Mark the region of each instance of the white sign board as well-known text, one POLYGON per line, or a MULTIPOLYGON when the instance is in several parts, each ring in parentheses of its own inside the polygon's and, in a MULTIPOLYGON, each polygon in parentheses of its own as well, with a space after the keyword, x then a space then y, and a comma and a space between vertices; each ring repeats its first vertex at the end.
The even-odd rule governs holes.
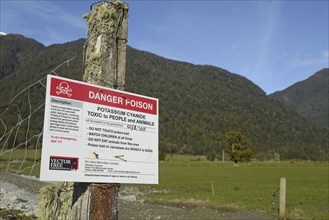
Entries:
POLYGON ((93 85, 69 79, 48 75, 46 99, 40 177, 41 181, 57 181, 131 183, 158 184, 158 99, 93 85))

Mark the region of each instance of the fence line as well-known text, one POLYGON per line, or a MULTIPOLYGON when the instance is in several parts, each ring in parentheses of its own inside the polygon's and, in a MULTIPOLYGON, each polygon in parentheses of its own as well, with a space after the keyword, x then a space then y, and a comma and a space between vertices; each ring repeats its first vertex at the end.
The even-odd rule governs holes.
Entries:
MULTIPOLYGON (((15 183, 16 178, 12 178, 13 173, 16 176, 24 174, 31 176, 38 176, 37 169, 40 165, 41 138, 43 133, 42 129, 33 133, 30 131, 41 128, 35 128, 32 119, 34 119, 37 114, 41 115, 45 104, 44 100, 33 109, 32 105, 31 90, 39 86, 45 89, 46 87, 46 80, 47 76, 43 76, 43 77, 30 84, 20 91, 12 98, 8 102, 5 106, 4 110, 0 113, 0 182, 2 185, 5 181, 15 183), (23 140, 20 140, 18 136, 25 132, 23 140)), ((48 72, 48 74, 58 75, 56 71, 64 65, 69 65, 70 62, 77 58, 77 54, 57 66, 48 72)), ((30 185, 33 189, 33 184, 30 185)))

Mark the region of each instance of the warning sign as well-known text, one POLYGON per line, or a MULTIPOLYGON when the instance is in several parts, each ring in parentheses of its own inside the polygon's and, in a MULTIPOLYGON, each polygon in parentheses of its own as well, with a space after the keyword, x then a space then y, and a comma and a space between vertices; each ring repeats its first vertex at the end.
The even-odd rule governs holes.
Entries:
POLYGON ((43 138, 40 179, 44 181, 104 182, 158 184, 158 99, 148 97, 89 84, 60 77, 48 75, 43 138))

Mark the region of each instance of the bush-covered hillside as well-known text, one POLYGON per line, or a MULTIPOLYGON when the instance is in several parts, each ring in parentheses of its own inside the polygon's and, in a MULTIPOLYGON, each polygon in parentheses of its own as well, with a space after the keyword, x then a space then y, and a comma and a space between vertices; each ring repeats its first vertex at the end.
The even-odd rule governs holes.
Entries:
POLYGON ((325 127, 329 128, 329 69, 327 68, 319 71, 307 79, 303 81, 297 83, 293 85, 282 91, 276 92, 270 95, 271 98, 278 100, 284 103, 289 106, 309 121, 315 124, 325 127))
MULTIPOLYGON (((158 98, 160 103, 160 150, 166 152, 176 152, 196 154, 206 154, 210 152, 216 154, 226 147, 225 132, 230 131, 241 131, 248 139, 248 146, 254 150, 256 154, 270 154, 279 153, 282 158, 320 159, 328 149, 328 129, 318 127, 308 122, 295 112, 281 103, 267 97, 263 91, 249 80, 241 76, 213 66, 202 66, 166 59, 153 54, 128 47, 127 54, 126 91, 137 93, 158 98)), ((0 107, 3 111, 12 97, 28 85, 40 79, 60 64, 76 55, 75 59, 56 70, 56 75, 82 80, 82 50, 84 41, 83 39, 63 44, 37 48, 33 47, 37 52, 32 57, 21 62, 10 61, 15 64, 14 72, 7 77, 1 79, 0 86, 2 93, 0 107)), ((44 88, 39 85, 40 89, 35 89, 30 92, 33 99, 32 104, 37 106, 44 101, 44 88)), ((43 113, 38 113, 37 118, 34 122, 34 129, 42 129, 43 113)), ((11 107, 12 111, 11 116, 7 114, 5 119, 9 125, 16 121, 15 108, 11 107)), ((1 46, 4 38, 11 38, 16 35, 7 35, 0 38, 1 46)), ((1 66, 1 70, 7 69, 1 66)), ((4 129, 0 127, 0 133, 4 129)), ((16 46, 14 42, 12 47, 16 46)))

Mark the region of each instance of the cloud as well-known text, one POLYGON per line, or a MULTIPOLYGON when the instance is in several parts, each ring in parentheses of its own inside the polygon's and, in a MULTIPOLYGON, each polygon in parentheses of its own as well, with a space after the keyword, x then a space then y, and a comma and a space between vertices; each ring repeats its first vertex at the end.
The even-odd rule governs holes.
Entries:
POLYGON ((329 59, 329 50, 326 50, 328 51, 325 51, 322 53, 322 57, 326 59, 329 59))
POLYGON ((329 51, 323 51, 325 52, 314 54, 316 55, 304 54, 297 54, 293 55, 290 59, 290 63, 293 65, 298 66, 308 66, 328 63, 329 55, 329 51))
POLYGON ((72 27, 80 29, 85 29, 84 22, 81 18, 78 18, 70 13, 50 2, 42 1, 23 1, 19 4, 21 4, 21 10, 24 8, 30 15, 34 16, 49 22, 56 23, 60 23, 71 26, 72 27))
POLYGON ((280 2, 274 2, 270 4, 268 4, 261 2, 261 4, 265 7, 260 10, 260 15, 264 16, 265 21, 262 28, 264 29, 260 39, 260 42, 258 50, 258 59, 256 68, 256 72, 265 73, 263 72, 268 72, 270 69, 271 58, 272 50, 272 46, 275 39, 275 33, 279 31, 277 30, 278 26, 278 22, 280 18, 280 14, 281 6, 280 2))
POLYGON ((1 5, 1 30, 10 33, 15 33, 24 35, 24 36, 33 38, 46 45, 56 42, 57 43, 68 41, 76 38, 74 34, 79 33, 80 35, 86 31, 86 23, 82 18, 82 16, 76 16, 67 3, 67 7, 60 7, 61 2, 55 1, 4 1, 1 5))
POLYGON ((235 50, 236 49, 240 48, 240 45, 236 43, 232 43, 231 45, 231 49, 235 50))

